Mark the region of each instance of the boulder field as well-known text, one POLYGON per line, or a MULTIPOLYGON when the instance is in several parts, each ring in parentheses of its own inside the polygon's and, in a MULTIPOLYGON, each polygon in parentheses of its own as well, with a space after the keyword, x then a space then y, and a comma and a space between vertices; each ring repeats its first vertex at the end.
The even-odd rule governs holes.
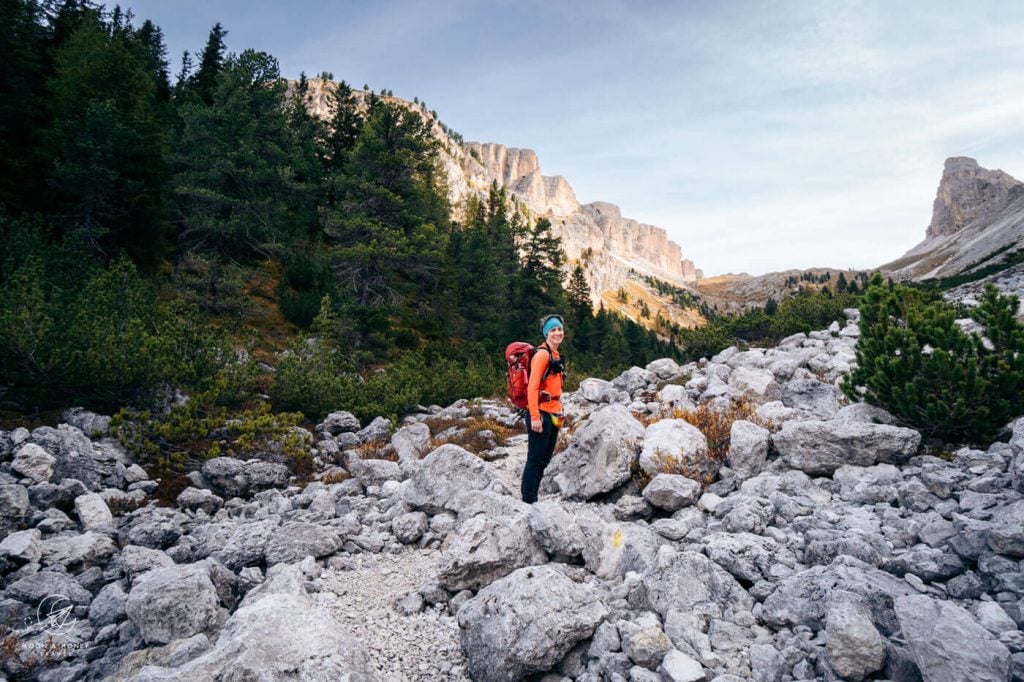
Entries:
POLYGON ((512 427, 519 416, 493 401, 464 401, 411 414, 393 433, 383 419, 363 427, 351 414, 336 412, 315 428, 314 455, 324 475, 299 486, 279 462, 222 457, 206 461, 171 507, 153 498, 159 486, 111 436, 108 417, 70 409, 59 426, 0 432, 0 623, 4 623, 1 665, 9 679, 68 680, 538 680, 554 681, 1024 680, 1024 417, 1009 425, 1004 441, 932 455, 922 452, 920 435, 879 408, 846 402, 836 384, 855 361, 856 314, 845 326, 789 337, 772 349, 728 349, 710 360, 682 365, 663 359, 608 380, 586 379, 565 400, 572 428, 543 479, 541 501, 529 506, 519 500, 517 479, 526 455, 524 434, 475 455, 450 441, 480 418, 512 427), (739 399, 751 408, 734 423, 724 451, 681 417, 700 406, 724 412, 739 399), (685 475, 697 470, 716 474, 703 482, 685 475), (381 458, 364 460, 370 442, 381 458))

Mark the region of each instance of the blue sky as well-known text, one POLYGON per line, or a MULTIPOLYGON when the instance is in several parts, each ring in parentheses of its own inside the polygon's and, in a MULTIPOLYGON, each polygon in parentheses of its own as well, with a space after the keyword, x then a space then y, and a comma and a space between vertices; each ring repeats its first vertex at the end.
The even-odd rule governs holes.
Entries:
POLYGON ((421 98, 466 139, 535 149, 545 175, 564 175, 582 203, 599 200, 619 204, 625 216, 663 227, 705 274, 770 271, 818 266, 870 268, 896 258, 923 238, 945 158, 962 154, 1024 179, 1024 2, 769 0, 763 2, 491 0, 379 1, 371 2, 136 0, 127 4, 140 20, 150 18, 163 29, 175 73, 183 50, 200 51, 211 26, 219 20, 228 31, 228 50, 261 49, 277 57, 286 78, 328 71, 358 87, 388 88, 404 99, 421 98))

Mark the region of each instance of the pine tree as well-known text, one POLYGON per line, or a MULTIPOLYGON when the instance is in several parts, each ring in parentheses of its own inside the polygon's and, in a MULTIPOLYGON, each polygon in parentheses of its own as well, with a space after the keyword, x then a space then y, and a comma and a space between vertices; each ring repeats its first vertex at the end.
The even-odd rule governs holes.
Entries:
POLYGON ((325 211, 325 231, 331 242, 334 271, 341 290, 348 293, 349 312, 363 318, 356 344, 365 343, 371 335, 371 327, 378 331, 386 329, 388 308, 404 310, 406 324, 416 326, 434 319, 443 305, 442 270, 446 254, 449 222, 447 197, 437 159, 437 145, 425 120, 419 114, 393 102, 375 99, 341 172, 335 175, 336 203, 325 211))
POLYGON ((334 174, 341 172, 348 160, 348 155, 354 147, 364 123, 364 116, 359 112, 358 102, 353 90, 344 80, 328 90, 330 106, 333 112, 329 125, 328 150, 325 163, 328 174, 334 174))
POLYGON ((303 231, 306 214, 296 214, 296 205, 308 197, 308 189, 296 180, 293 155, 296 142, 289 127, 284 82, 280 77, 276 60, 265 53, 248 50, 226 62, 208 104, 198 101, 186 102, 182 108, 183 129, 176 143, 174 190, 175 207, 179 226, 178 243, 183 250, 219 253, 227 257, 244 259, 270 255, 277 247, 303 231))
POLYGON ((848 283, 844 273, 840 272, 837 279, 836 286, 836 291, 839 293, 845 293, 848 288, 848 283))
POLYGON ((157 34, 151 31, 143 43, 130 28, 118 23, 105 24, 96 12, 86 12, 54 55, 54 73, 48 84, 53 119, 50 134, 55 144, 56 158, 49 180, 56 193, 55 208, 63 233, 108 256, 125 247, 137 260, 153 260, 161 255, 163 214, 163 190, 168 176, 164 159, 167 150, 166 113, 158 98, 166 85, 155 56, 161 52, 157 34))
POLYGON ((573 270, 567 290, 567 299, 573 315, 573 321, 578 325, 586 318, 592 315, 591 291, 586 279, 582 264, 578 263, 573 270))
POLYGON ((4 0, 0 5, 0 54, 0 123, 0 204, 15 215, 24 210, 39 210, 45 207, 45 187, 41 181, 49 162, 49 156, 41 138, 46 121, 46 94, 44 89, 46 62, 47 32, 42 23, 43 17, 38 3, 31 0, 4 0))
POLYGON ((1018 301, 1013 297, 1001 296, 994 287, 987 288, 974 317, 986 327, 986 340, 962 331, 955 321, 955 309, 937 296, 904 286, 887 287, 878 274, 870 282, 861 307, 861 333, 857 348, 857 367, 842 386, 847 396, 882 406, 923 432, 926 437, 950 443, 988 443, 1010 419, 1024 412, 1024 329, 1014 318, 1018 301))
POLYGON ((199 100, 208 105, 212 104, 214 92, 217 88, 217 78, 225 65, 225 58, 226 46, 224 42, 227 32, 218 21, 210 31, 207 42, 201 55, 197 71, 191 76, 190 85, 190 90, 199 100))

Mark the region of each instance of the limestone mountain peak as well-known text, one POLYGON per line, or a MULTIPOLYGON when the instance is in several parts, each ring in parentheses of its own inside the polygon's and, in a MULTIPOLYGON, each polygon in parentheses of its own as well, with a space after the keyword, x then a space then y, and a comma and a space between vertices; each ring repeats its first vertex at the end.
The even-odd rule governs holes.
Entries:
POLYGON ((1024 184, 1003 171, 986 169, 973 158, 959 156, 946 159, 934 202, 932 219, 926 231, 925 239, 897 260, 879 267, 896 278, 911 279, 943 278, 960 275, 983 268, 991 269, 1012 256, 1024 241, 1024 184))
POLYGON ((933 205, 933 217, 926 233, 928 237, 954 234, 971 223, 1004 209, 1013 188, 1023 184, 1001 170, 991 170, 981 167, 975 159, 967 157, 951 157, 945 161, 943 173, 933 205))

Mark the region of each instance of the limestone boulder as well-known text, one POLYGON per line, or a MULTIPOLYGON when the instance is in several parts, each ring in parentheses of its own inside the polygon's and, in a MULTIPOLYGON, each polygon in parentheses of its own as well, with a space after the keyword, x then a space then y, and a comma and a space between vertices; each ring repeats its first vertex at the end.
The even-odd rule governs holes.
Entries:
POLYGON ((279 527, 279 519, 266 519, 237 525, 230 530, 230 535, 221 547, 212 552, 212 556, 229 568, 236 571, 244 567, 255 566, 263 563, 267 545, 279 527))
POLYGON ((765 579, 774 579, 773 570, 777 565, 792 567, 796 562, 792 552, 784 549, 772 538, 744 532, 736 533, 719 533, 710 533, 702 541, 705 552, 710 559, 737 579, 750 583, 765 579))
POLYGON ((110 434, 110 429, 111 417, 97 414, 80 407, 67 409, 62 415, 62 420, 66 423, 80 430, 87 436, 91 438, 99 438, 110 434))
POLYGON ((587 569, 600 578, 607 579, 621 578, 632 571, 643 575, 655 566, 659 550, 664 542, 661 536, 647 526, 635 523, 604 523, 592 515, 577 518, 586 539, 582 555, 587 569))
POLYGON ((924 595, 914 595, 898 598, 895 602, 895 610, 903 634, 915 662, 925 680, 976 680, 980 682, 1003 682, 1009 679, 1013 664, 1009 650, 996 637, 977 622, 968 611, 951 602, 933 599, 924 595))
POLYGON ((727 455, 727 464, 742 478, 747 478, 759 474, 766 461, 770 440, 770 432, 762 426, 743 420, 736 420, 732 425, 730 432, 730 443, 727 455))
POLYGON ((88 619, 93 626, 101 627, 119 622, 126 617, 126 608, 128 596, 118 582, 113 582, 103 587, 89 606, 88 619))
POLYGON ((683 419, 665 419, 650 425, 643 436, 643 445, 639 458, 639 465, 647 474, 656 475, 664 467, 671 464, 697 467, 696 464, 707 458, 708 448, 706 437, 694 426, 683 419))
POLYGON ((0 484, 0 532, 6 534, 19 528, 27 515, 30 508, 30 499, 28 490, 23 485, 11 484, 0 484))
POLYGON ((840 496, 844 501, 861 505, 881 503, 890 503, 896 501, 899 487, 903 481, 903 476, 898 468, 890 464, 877 464, 879 465, 865 467, 845 465, 838 468, 834 473, 833 477, 840 487, 840 496))
POLYGON ((897 598, 917 594, 915 590, 904 580, 850 556, 840 556, 827 566, 815 566, 796 573, 780 581, 764 601, 760 619, 774 627, 794 627, 803 625, 817 631, 825 627, 828 607, 834 592, 838 590, 858 595, 870 611, 873 623, 886 635, 899 629, 892 605, 897 598))
POLYGON ((630 396, 628 392, 618 389, 609 382, 601 379, 593 378, 588 378, 581 381, 577 393, 578 396, 591 403, 626 403, 630 401, 630 396))
POLYGON ((52 480, 75 479, 81 482, 88 490, 97 491, 102 489, 104 468, 97 459, 98 452, 91 440, 80 430, 68 424, 61 424, 57 428, 41 427, 34 430, 31 435, 31 442, 39 446, 55 458, 52 480))
POLYGON ((770 370, 753 368, 748 366, 739 366, 729 375, 728 384, 734 396, 743 396, 758 404, 778 400, 782 397, 782 390, 776 381, 775 376, 770 370))
POLYGON ((653 506, 668 512, 675 512, 684 507, 694 505, 699 498, 702 488, 699 482, 677 474, 657 473, 643 490, 643 497, 653 506))
POLYGON ((81 526, 84 530, 94 530, 109 526, 113 520, 113 514, 105 501, 99 494, 91 492, 80 496, 75 499, 75 512, 79 519, 81 526))
POLYGON ((263 682, 286 679, 307 680, 371 681, 379 679, 365 649, 344 627, 329 609, 316 605, 303 589, 300 565, 278 565, 270 569, 265 583, 248 594, 237 611, 224 624, 212 649, 176 667, 149 666, 138 680, 249 680, 263 682))
POLYGON ((309 556, 319 559, 332 554, 342 546, 342 539, 334 527, 299 521, 290 521, 282 524, 267 539, 264 554, 267 567, 278 563, 296 563, 309 556))
POLYGON ((781 401, 788 407, 796 408, 813 415, 819 419, 833 419, 842 407, 842 393, 834 384, 822 382, 812 378, 805 379, 795 379, 786 383, 781 393, 781 401))
POLYGON ((577 570, 561 566, 545 565, 520 569, 486 587, 459 609, 457 617, 461 630, 461 644, 469 660, 470 677, 479 682, 511 682, 525 678, 533 673, 551 669, 578 643, 591 637, 597 627, 609 613, 604 592, 577 570))
POLYGON ((332 436, 336 436, 342 433, 353 433, 360 430, 360 422, 355 416, 348 412, 344 411, 337 411, 328 414, 324 421, 316 426, 315 429, 318 433, 324 433, 332 436))
POLYGON ((664 358, 653 361, 646 366, 646 370, 655 374, 659 379, 666 380, 672 380, 679 377, 682 371, 679 365, 672 358, 664 358))
POLYGON ((844 679, 861 680, 882 668, 886 657, 886 643, 872 621, 870 611, 860 598, 850 593, 842 593, 833 596, 826 614, 827 656, 832 669, 844 679))
POLYGON ((398 429, 392 436, 390 442, 395 451, 400 466, 404 472, 409 473, 430 450, 431 433, 429 427, 425 423, 417 422, 398 429))
POLYGON ((286 466, 258 460, 243 461, 229 457, 217 457, 204 462, 201 470, 203 478, 208 482, 215 493, 226 498, 238 497, 247 498, 263 490, 285 487, 288 480, 288 470, 286 466))
POLYGON ((992 517, 987 538, 989 547, 995 552, 1002 554, 1019 558, 1024 557, 1024 499, 996 510, 992 517))
POLYGON ((535 539, 542 549, 556 560, 567 561, 580 556, 583 551, 586 539, 574 515, 569 512, 559 503, 552 501, 540 501, 530 506, 528 521, 535 539))
POLYGON ((589 499, 600 494, 610 492, 630 479, 630 467, 638 452, 644 436, 644 428, 624 405, 614 404, 595 411, 590 418, 575 434, 567 450, 555 456, 545 473, 542 490, 555 490, 565 497, 572 499, 589 499))
POLYGON ((454 501, 460 493, 476 490, 488 490, 500 492, 508 492, 498 475, 488 463, 457 445, 447 444, 436 449, 425 457, 409 478, 402 494, 405 502, 413 508, 431 514, 436 514, 446 510, 455 512, 454 501))
POLYGON ((409 544, 417 541, 427 530, 429 521, 427 515, 422 512, 412 512, 401 515, 393 520, 391 526, 392 532, 398 540, 404 544, 409 544))
POLYGON ((348 466, 350 473, 365 487, 382 485, 385 481, 397 481, 403 478, 400 466, 397 462, 381 459, 353 459, 348 466))
POLYGON ((29 604, 35 606, 48 599, 63 598, 77 605, 88 605, 92 599, 92 595, 86 590, 72 577, 62 572, 43 570, 20 579, 7 586, 6 593, 10 597, 29 604))
POLYGON ((779 432, 773 435, 773 442, 786 464, 795 469, 814 475, 830 475, 843 465, 870 466, 878 462, 903 463, 915 454, 921 441, 921 434, 915 430, 893 426, 858 422, 812 421, 793 421, 785 423, 779 432))
POLYGON ((689 610, 700 604, 711 602, 718 605, 724 613, 734 613, 738 611, 749 611, 753 608, 754 600, 733 576, 702 554, 689 550, 681 552, 665 545, 659 550, 654 563, 644 573, 642 578, 649 606, 664 618, 672 609, 689 610))
POLYGON ((613 379, 611 383, 613 387, 633 395, 647 388, 656 384, 658 379, 657 375, 650 371, 639 367, 632 367, 613 379))
POLYGON ((548 557, 533 537, 527 516, 509 517, 490 517, 481 515, 472 517, 462 524, 458 531, 449 537, 442 549, 437 578, 439 583, 448 590, 455 592, 465 589, 477 589, 511 573, 518 568, 546 563, 548 557))
POLYGON ((16 564, 33 563, 39 562, 41 555, 41 533, 37 528, 9 533, 0 543, 0 558, 10 561, 16 564))
POLYGON ((205 566, 201 564, 188 564, 154 569, 139 576, 134 582, 126 604, 126 614, 147 644, 166 644, 177 639, 186 638, 215 628, 219 625, 221 616, 216 589, 205 566))
POLYGON ((47 482, 52 478, 56 461, 55 457, 38 445, 31 443, 27 443, 18 449, 11 464, 12 470, 36 483, 47 482))
POLYGON ((204 512, 208 515, 212 515, 224 505, 224 499, 209 490, 191 487, 187 487, 176 499, 178 507, 184 511, 194 512, 200 510, 204 512))
POLYGON ((90 531, 81 534, 53 536, 42 541, 40 545, 42 565, 59 565, 72 572, 80 571, 94 566, 103 567, 115 554, 117 549, 113 541, 105 535, 90 531))

